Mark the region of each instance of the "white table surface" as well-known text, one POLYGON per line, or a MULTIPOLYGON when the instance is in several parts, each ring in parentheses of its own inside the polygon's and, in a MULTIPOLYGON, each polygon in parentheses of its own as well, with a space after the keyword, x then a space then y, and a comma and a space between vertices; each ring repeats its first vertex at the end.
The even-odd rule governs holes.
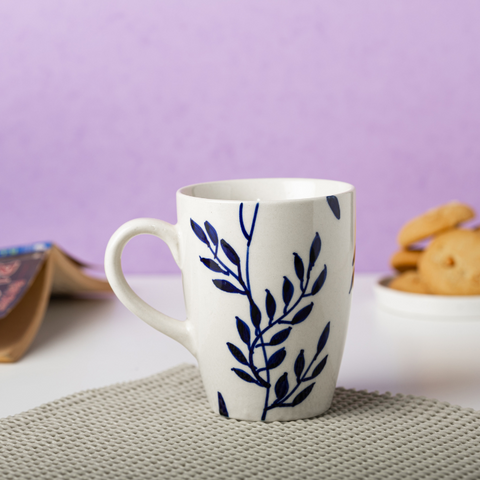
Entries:
MULTIPOLYGON (((0 364, 0 417, 12 415, 79 391, 141 378, 167 369, 184 362, 196 363, 194 358, 185 348, 145 324, 128 311, 115 297, 109 300, 52 300, 43 324, 33 344, 23 359, 14 364, 0 364)), ((375 303, 372 286, 379 275, 358 274, 355 281, 348 336, 337 386, 374 391, 411 394, 433 398, 480 411, 480 320, 427 320, 403 318, 379 310, 375 303)), ((135 291, 151 304, 169 315, 181 319, 185 316, 182 288, 180 276, 130 276, 129 281, 135 291)))

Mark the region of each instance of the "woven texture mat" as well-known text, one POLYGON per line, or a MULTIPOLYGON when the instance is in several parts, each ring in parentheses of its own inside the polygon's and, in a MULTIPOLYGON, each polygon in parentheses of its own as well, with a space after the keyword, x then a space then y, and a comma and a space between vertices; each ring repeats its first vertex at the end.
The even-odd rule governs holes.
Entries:
POLYGON ((141 380, 79 393, 0 421, 0 479, 9 479, 164 479, 347 479, 480 479, 480 412, 418 397, 372 393, 338 388, 331 409, 321 417, 284 423, 247 422, 224 418, 210 411, 197 368, 189 365, 182 365, 166 372, 141 380))

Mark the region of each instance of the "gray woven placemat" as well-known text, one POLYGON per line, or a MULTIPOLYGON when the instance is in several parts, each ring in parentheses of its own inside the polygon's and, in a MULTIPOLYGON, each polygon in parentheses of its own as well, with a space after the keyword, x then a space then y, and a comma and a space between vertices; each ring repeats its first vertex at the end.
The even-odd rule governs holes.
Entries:
POLYGON ((141 380, 78 393, 20 414, 0 420, 0 479, 9 479, 164 479, 383 479, 480 479, 480 413, 432 400, 410 396, 381 394, 337 388, 332 407, 325 415, 313 419, 282 423, 245 422, 225 418, 211 412, 206 400, 197 367, 182 365, 166 372, 141 380))

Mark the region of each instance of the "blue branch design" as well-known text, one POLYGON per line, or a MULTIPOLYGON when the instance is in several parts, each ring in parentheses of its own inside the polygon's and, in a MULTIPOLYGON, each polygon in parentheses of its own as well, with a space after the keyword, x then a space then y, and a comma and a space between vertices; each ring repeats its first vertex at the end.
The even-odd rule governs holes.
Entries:
MULTIPOLYGON (((191 218, 191 227, 198 239, 207 246, 213 258, 199 258, 208 269, 234 279, 236 284, 222 279, 213 279, 214 286, 225 292, 246 295, 250 306, 250 322, 254 329, 252 333, 247 323, 236 316, 239 337, 248 348, 248 355, 244 354, 240 348, 232 343, 227 342, 227 346, 234 358, 242 365, 248 368, 248 372, 239 368, 232 368, 233 372, 244 381, 266 389, 264 406, 261 419, 265 420, 268 411, 275 408, 294 407, 303 402, 314 388, 315 382, 309 383, 322 372, 327 362, 328 354, 310 372, 327 342, 330 330, 330 321, 325 327, 320 337, 315 354, 305 370, 304 349, 299 352, 295 364, 296 384, 291 388, 288 379, 288 373, 284 372, 277 380, 274 387, 275 400, 270 400, 272 385, 271 372, 283 363, 287 355, 286 348, 281 346, 288 338, 294 326, 306 320, 314 307, 314 302, 299 308, 303 299, 317 295, 322 288, 327 276, 326 264, 309 290, 311 276, 321 250, 321 239, 317 232, 311 244, 308 266, 306 273, 302 258, 294 252, 294 267, 300 286, 300 293, 294 301, 295 287, 288 277, 284 277, 282 292, 284 305, 281 314, 275 317, 277 307, 275 299, 267 288, 265 303, 268 323, 262 327, 262 312, 253 298, 250 280, 250 249, 252 244, 259 208, 259 202, 255 206, 252 222, 248 231, 244 221, 244 206, 241 202, 239 209, 239 224, 246 241, 245 278, 242 272, 242 263, 234 248, 223 239, 219 240, 216 230, 207 220, 204 224, 205 230, 191 218), (255 351, 257 347, 261 349, 263 365, 256 365, 255 351), (222 252, 233 268, 218 256, 222 252), (277 348, 273 353, 269 354, 267 348, 277 348), (270 340, 266 340, 266 334, 272 334, 270 340), (304 389, 297 393, 302 385, 307 385, 304 389), (275 327, 282 327, 277 332, 275 327)), ((219 406, 222 415, 228 410, 222 396, 219 406)))

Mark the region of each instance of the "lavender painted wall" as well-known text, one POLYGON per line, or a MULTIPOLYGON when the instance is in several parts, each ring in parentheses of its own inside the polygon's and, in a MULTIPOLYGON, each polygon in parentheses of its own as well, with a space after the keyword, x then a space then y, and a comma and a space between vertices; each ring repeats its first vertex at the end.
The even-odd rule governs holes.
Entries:
MULTIPOLYGON (((174 192, 184 184, 231 178, 286 176, 342 179, 357 186, 358 271, 387 270, 389 255, 394 251, 396 231, 406 219, 442 202, 458 198, 480 209, 480 5, 479 1, 410 0, 372 1, 196 0, 60 0, 4 0, 0 4, 0 246, 50 238, 85 260, 101 263, 108 238, 121 223, 138 216, 152 216, 175 222, 174 192)), ((174 272, 178 271, 165 246, 154 239, 140 238, 127 247, 124 265, 128 272, 174 272)))

